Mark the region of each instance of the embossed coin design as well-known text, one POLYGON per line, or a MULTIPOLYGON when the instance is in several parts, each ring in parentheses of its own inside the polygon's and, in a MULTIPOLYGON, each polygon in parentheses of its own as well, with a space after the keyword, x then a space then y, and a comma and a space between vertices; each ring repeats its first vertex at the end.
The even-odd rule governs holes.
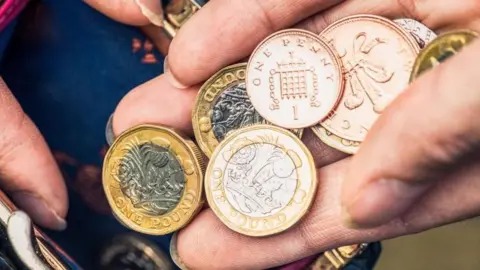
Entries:
POLYGON ((423 24, 415 20, 406 18, 403 18, 399 19, 393 20, 413 36, 417 42, 421 49, 422 48, 423 48, 435 38, 438 36, 433 32, 433 31, 423 24))
POLYGON ((293 134, 281 128, 269 125, 257 125, 240 129, 230 134, 219 146, 214 152, 207 169, 205 180, 205 191, 209 205, 222 222, 234 231, 251 236, 265 236, 279 233, 289 228, 299 221, 309 209, 313 201, 317 185, 315 166, 312 156, 304 144, 293 134))
POLYGON ((262 123, 263 119, 255 110, 248 97, 245 87, 245 75, 246 63, 242 63, 229 66, 219 71, 203 84, 198 94, 192 115, 192 122, 196 140, 204 153, 209 157, 217 146, 219 142, 223 140, 227 133, 242 127, 258 123, 262 123))
POLYGON ((454 55, 467 45, 478 37, 478 33, 468 30, 461 30, 444 33, 440 35, 429 44, 421 51, 416 60, 411 74, 410 81, 412 81, 426 71, 438 65, 450 57, 454 55))
POLYGON ((344 94, 339 104, 326 120, 321 123, 324 128, 336 135, 346 140, 360 142, 364 139, 369 129, 388 104, 408 85, 410 73, 419 50, 419 47, 414 38, 397 24, 385 18, 369 15, 358 15, 345 18, 332 24, 321 33, 337 51, 343 63, 346 84, 344 94))
POLYGON ((322 38, 309 32, 295 29, 289 29, 272 34, 259 44, 250 57, 247 68, 247 77, 246 81, 248 94, 255 109, 268 121, 278 126, 291 129, 308 127, 314 125, 326 117, 335 106, 340 98, 343 88, 343 81, 341 71, 341 63, 335 53, 322 38))
POLYGON ((153 235, 164 235, 175 231, 183 227, 190 221, 200 208, 202 203, 202 160, 201 153, 193 143, 169 128, 147 125, 141 125, 126 131, 119 136, 108 151, 105 157, 103 169, 103 184, 106 196, 115 216, 123 224, 136 231, 153 235))
POLYGON ((330 132, 320 125, 315 125, 317 126, 312 127, 312 130, 320 140, 329 146, 333 148, 341 151, 348 154, 353 154, 357 151, 360 146, 361 142, 344 139, 330 132))

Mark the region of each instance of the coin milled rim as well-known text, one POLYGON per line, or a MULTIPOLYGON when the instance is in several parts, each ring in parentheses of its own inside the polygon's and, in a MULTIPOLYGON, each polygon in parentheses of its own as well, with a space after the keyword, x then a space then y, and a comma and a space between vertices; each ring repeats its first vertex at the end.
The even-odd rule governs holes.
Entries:
MULTIPOLYGON (((200 125, 199 121, 201 117, 199 113, 200 104, 206 101, 203 101, 203 97, 207 90, 209 86, 228 70, 244 69, 246 74, 247 63, 239 63, 237 64, 231 65, 224 68, 217 72, 206 81, 202 86, 197 94, 196 98, 192 112, 192 124, 195 138, 200 148, 206 156, 210 158, 215 148, 218 146, 219 142, 215 135, 211 134, 213 138, 217 145, 213 145, 204 139, 205 136, 209 136, 212 128, 212 124, 210 121, 210 130, 208 133, 208 135, 202 136, 202 132, 200 129, 200 125)), ((227 88, 231 86, 235 82, 232 82, 224 87, 221 91, 217 92, 214 101, 211 102, 211 108, 213 108, 214 103, 218 96, 222 94, 227 88)))
MULTIPOLYGON (((178 230, 186 226, 196 215, 201 210, 203 203, 203 172, 203 159, 200 151, 193 142, 173 129, 168 127, 143 124, 128 129, 118 136, 107 152, 104 159, 102 173, 102 184, 108 202, 111 207, 114 216, 119 220, 121 224, 131 229, 141 233, 152 235, 165 235, 178 230), (192 211, 186 215, 182 215, 183 222, 174 223, 166 229, 145 228, 137 224, 125 216, 116 205, 110 191, 109 182, 114 181, 108 171, 111 157, 118 145, 122 144, 124 139, 137 132, 141 132, 143 130, 151 130, 165 134, 167 134, 176 139, 189 155, 192 162, 196 177, 195 177, 197 189, 196 192, 196 202, 192 206, 192 211)), ((143 215, 152 218, 168 216, 171 213, 178 211, 187 191, 186 186, 183 191, 182 196, 175 208, 167 213, 153 217, 153 216, 143 215)))
POLYGON ((425 58, 432 50, 437 48, 438 44, 442 41, 453 35, 460 35, 464 34, 471 37, 475 38, 479 38, 479 33, 471 30, 465 29, 456 30, 450 31, 440 34, 423 48, 417 56, 414 63, 409 81, 410 83, 419 77, 418 73, 421 65, 425 58))
MULTIPOLYGON (((205 175, 205 179, 204 183, 205 187, 205 192, 209 206, 218 218, 229 228, 234 231, 248 236, 259 237, 269 236, 281 233, 297 225, 303 218, 313 205, 317 193, 318 183, 316 169, 312 154, 304 143, 290 131, 271 125, 262 124, 258 125, 250 126, 232 132, 228 137, 223 140, 215 150, 209 163, 205 175), (307 193, 306 197, 308 201, 305 203, 303 208, 290 218, 290 220, 282 225, 269 230, 257 231, 250 231, 246 230, 241 227, 234 224, 229 219, 225 217, 223 212, 219 210, 215 201, 213 198, 210 186, 214 164, 215 159, 221 154, 225 146, 242 134, 253 130, 261 130, 274 131, 284 135, 292 139, 300 148, 305 153, 311 176, 311 186, 307 193)), ((279 213, 283 211, 288 205, 286 205, 279 213)))

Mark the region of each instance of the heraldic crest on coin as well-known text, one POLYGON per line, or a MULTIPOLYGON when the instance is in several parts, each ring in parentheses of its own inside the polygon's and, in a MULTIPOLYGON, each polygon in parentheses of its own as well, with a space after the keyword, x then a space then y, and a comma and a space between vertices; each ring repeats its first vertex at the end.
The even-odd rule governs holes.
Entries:
POLYGON ((217 100, 214 105, 211 117, 211 121, 213 128, 213 132, 218 141, 222 141, 228 132, 244 127, 261 122, 262 120, 261 116, 256 112, 247 95, 245 83, 230 85, 221 95, 217 100))
POLYGON ((229 202, 239 211, 247 215, 254 217, 261 217, 274 214, 281 210, 290 202, 294 195, 298 179, 296 170, 302 166, 301 158, 294 151, 285 149, 279 145, 276 138, 269 136, 259 136, 253 139, 239 139, 223 157, 227 163, 224 176, 224 184, 229 202))
POLYGON ((169 212, 174 209, 180 200, 184 189, 186 180, 183 167, 180 162, 167 147, 162 146, 149 142, 140 144, 137 142, 132 142, 127 144, 125 156, 120 160, 118 167, 118 173, 115 177, 120 184, 121 191, 131 200, 133 206, 148 215, 162 215, 169 212))

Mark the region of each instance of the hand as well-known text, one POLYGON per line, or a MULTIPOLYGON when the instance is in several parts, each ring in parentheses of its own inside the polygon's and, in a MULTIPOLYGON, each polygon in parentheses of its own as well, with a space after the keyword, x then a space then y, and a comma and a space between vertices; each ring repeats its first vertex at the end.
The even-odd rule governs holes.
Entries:
MULTIPOLYGON (((296 226, 282 234, 265 238, 252 238, 234 233, 221 223, 211 210, 206 209, 178 234, 178 255, 189 268, 210 269, 220 268, 247 269, 261 269, 283 264, 330 248, 349 244, 374 241, 417 232, 475 216, 480 215, 480 166, 477 155, 480 137, 480 126, 473 122, 480 109, 479 70, 473 65, 480 60, 480 41, 476 41, 440 66, 421 77, 387 108, 370 132, 357 155, 341 160, 344 155, 323 145, 309 132, 304 139, 316 157, 319 187, 315 203, 308 215, 296 226)), ((317 33, 339 18, 360 13, 375 14, 391 18, 406 17, 418 20, 437 32, 459 28, 480 29, 480 7, 475 0, 462 1, 462 6, 452 0, 270 0, 245 0, 241 1, 213 0, 200 10, 181 30, 172 43, 168 60, 169 72, 139 86, 126 96, 117 107, 113 121, 114 131, 117 135, 126 129, 141 123, 156 123, 181 129, 191 134, 191 109, 200 84, 222 67, 245 59, 262 39, 273 32, 288 27, 301 27, 317 33)))
POLYGON ((63 230, 66 226, 65 218, 68 207, 66 187, 57 165, 45 141, 36 126, 24 112, 3 80, 0 77, 0 182, 1 190, 6 192, 13 200, 17 207, 26 211, 36 224, 55 230, 63 230))

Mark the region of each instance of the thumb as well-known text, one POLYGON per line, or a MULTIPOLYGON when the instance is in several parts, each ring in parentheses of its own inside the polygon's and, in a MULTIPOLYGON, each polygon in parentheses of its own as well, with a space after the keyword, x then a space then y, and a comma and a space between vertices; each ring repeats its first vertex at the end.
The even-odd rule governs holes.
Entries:
POLYGON ((137 26, 143 26, 153 24, 160 27, 163 26, 163 17, 162 0, 85 0, 85 2, 100 12, 113 19, 122 23, 137 26))
POLYGON ((68 209, 67 192, 62 176, 50 151, 40 132, 25 114, 1 78, 0 80, 0 186, 13 200, 18 207, 27 212, 36 224, 52 229, 63 230, 66 225, 64 218, 68 209))
POLYGON ((480 89, 479 85, 480 71, 471 64, 480 60, 480 41, 475 41, 458 54, 419 78, 387 108, 369 132, 368 136, 353 159, 346 176, 346 181, 343 187, 342 200, 345 217, 350 224, 356 227, 376 227, 404 214, 437 180, 455 170, 465 162, 480 147, 480 126, 473 117, 480 114, 480 89))

